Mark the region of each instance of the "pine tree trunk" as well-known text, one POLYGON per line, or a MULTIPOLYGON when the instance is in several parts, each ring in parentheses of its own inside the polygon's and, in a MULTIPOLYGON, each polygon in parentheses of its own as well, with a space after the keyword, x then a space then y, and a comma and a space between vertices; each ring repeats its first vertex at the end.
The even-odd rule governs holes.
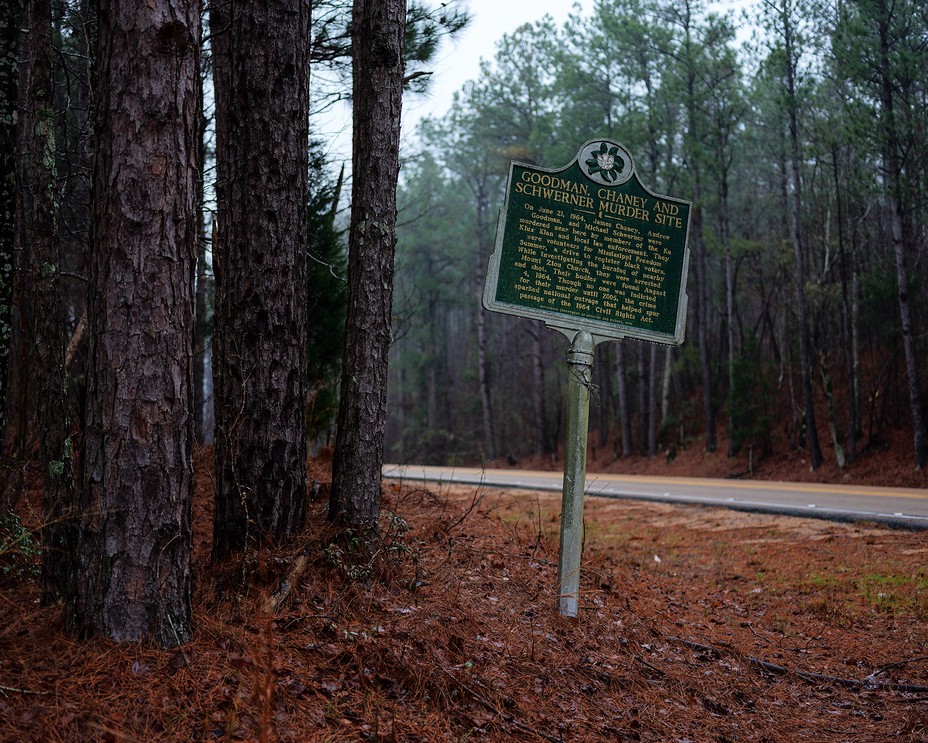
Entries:
POLYGON ((806 442, 812 470, 816 470, 822 463, 822 455, 816 426, 812 382, 812 360, 808 313, 805 287, 806 279, 805 256, 801 218, 802 197, 799 164, 798 102, 795 87, 795 66, 793 29, 791 21, 784 12, 782 16, 783 24, 784 58, 787 87, 787 118, 790 150, 789 175, 791 189, 790 198, 790 215, 791 235, 795 258, 795 278, 798 322, 799 328, 800 373, 803 404, 806 426, 806 442))
POLYGON ((916 468, 922 469, 928 460, 928 432, 926 432, 925 413, 920 388, 918 364, 909 295, 908 272, 902 218, 898 201, 891 196, 887 196, 886 209, 890 216, 890 223, 897 277, 897 297, 899 308, 901 330, 906 367, 909 399, 912 423, 915 461, 916 468))
POLYGON ((649 375, 647 362, 648 356, 648 345, 643 341, 637 341, 637 386, 638 408, 639 415, 638 426, 640 453, 647 456, 648 446, 649 413, 648 404, 648 379, 649 375))
POLYGON ((73 597, 76 537, 74 477, 67 402, 65 363, 65 317, 61 291, 59 241, 59 204, 56 196, 57 180, 53 87, 52 11, 50 0, 30 0, 28 13, 29 41, 26 61, 30 68, 27 98, 30 106, 29 167, 34 219, 24 227, 26 239, 30 241, 34 321, 31 333, 34 348, 37 413, 36 417, 40 459, 40 471, 44 484, 42 543, 42 600, 45 605, 73 597))
POLYGON ((543 351, 543 340, 544 326, 540 323, 534 322, 529 325, 531 340, 532 388, 531 394, 533 417, 533 452, 536 457, 542 457, 547 451, 545 383, 543 351))
POLYGON ((648 404, 647 455, 650 459, 657 455, 657 431, 658 427, 657 412, 657 344, 651 343, 649 350, 648 379, 648 404))
POLYGON ((599 393, 593 397, 597 400, 597 411, 598 447, 603 448, 607 447, 610 430, 610 421, 613 414, 610 409, 611 395, 611 378, 612 380, 610 353, 611 344, 602 343, 597 345, 595 350, 596 356, 594 363, 594 374, 598 381, 599 393))
MULTIPOLYGON (((0 178, 0 452, 2 461, 9 461, 4 450, 6 439, 6 397, 12 326, 13 267, 14 261, 15 206, 16 198, 15 179, 7 176, 0 178)), ((18 74, 17 55, 23 3, 19 0, 6 0, 0 4, 0 111, 0 173, 11 174, 15 168, 14 153, 16 149, 16 110, 18 99, 18 74)), ((0 485, 6 480, 6 473, 0 470, 0 485)), ((7 504, 0 502, 0 509, 7 504)))
POLYGON ((380 502, 388 371, 388 356, 391 339, 392 298, 396 233, 396 191, 399 167, 399 142, 404 64, 403 49, 406 9, 406 0, 354 0, 352 21, 354 110, 352 215, 349 234, 348 299, 341 391, 329 517, 358 531, 369 544, 375 541, 380 502))
POLYGON ((732 408, 737 397, 735 373, 735 336, 734 269, 732 252, 728 192, 729 192, 727 167, 721 176, 720 193, 720 232, 725 255, 725 274, 726 320, 728 355, 727 361, 729 410, 728 421, 728 457, 734 456, 737 452, 737 433, 734 426, 734 412, 732 408))
POLYGON ((889 24, 892 11, 884 2, 879 2, 877 23, 880 43, 879 55, 880 97, 881 119, 884 143, 883 164, 885 190, 885 210, 887 215, 896 267, 897 293, 902 339, 906 366, 909 400, 913 434, 914 455, 916 468, 922 469, 928 460, 928 432, 920 386, 918 357, 915 345, 915 337, 909 295, 909 284, 902 204, 902 184, 901 145, 896 127, 892 72, 890 58, 889 24))
POLYGON ((686 0, 681 11, 685 36, 686 61, 688 66, 686 70, 686 135, 688 167, 691 172, 691 196, 693 203, 691 229, 689 233, 695 263, 697 337, 702 375, 706 451, 713 452, 716 448, 716 423, 713 396, 709 336, 708 262, 703 232, 703 214, 701 202, 702 180, 698 153, 701 134, 696 86, 697 76, 693 30, 695 4, 686 0))
POLYGON ((215 442, 216 501, 212 555, 217 559, 268 539, 285 539, 303 528, 306 510, 306 406, 307 392, 306 322, 307 303, 306 260, 308 177, 308 62, 310 7, 308 0, 254 0, 232 4, 224 13, 217 2, 211 15, 217 120, 218 244, 214 248, 216 282, 213 357, 217 372, 215 442))
POLYGON ((665 349, 664 373, 662 378, 661 401, 660 409, 662 421, 666 419, 669 413, 670 405, 670 400, 671 384, 673 369, 673 347, 667 346, 665 349))
POLYGON ((702 236, 702 210, 698 203, 701 191, 697 176, 693 192, 694 205, 691 232, 695 261, 697 333, 703 393, 703 409, 705 425, 705 451, 714 452, 717 448, 715 409, 713 403, 711 364, 709 344, 708 293, 708 271, 705 246, 702 236))
POLYGON ((88 304, 89 352, 85 443, 82 463, 81 526, 75 619, 82 633, 98 633, 118 641, 151 641, 163 647, 184 643, 191 637, 192 361, 193 303, 196 233, 196 82, 199 34, 199 2, 156 2, 134 4, 100 0, 94 184, 94 251, 88 304))
MULTIPOLYGON (((28 156, 31 125, 31 110, 27 98, 30 68, 28 64, 17 64, 16 108, 18 113, 14 135, 14 151, 15 199, 12 256, 12 295, 10 303, 6 397, 4 401, 6 425, 2 462, 5 467, 3 473, 4 505, 8 510, 20 501, 24 491, 24 473, 31 447, 29 423, 34 403, 32 387, 29 382, 32 372, 32 344, 29 336, 32 325, 31 247, 24 235, 24 226, 32 222, 32 203, 28 169, 28 156)), ((15 51, 24 54, 28 46, 28 31, 21 22, 17 28, 19 40, 15 51)))
POLYGON ((483 457, 484 461, 493 461, 497 454, 492 412, 487 333, 487 313, 482 304, 482 298, 487 255, 488 251, 486 247, 487 221, 486 217, 488 209, 485 179, 479 179, 476 194, 477 217, 476 222, 476 234, 477 244, 474 287, 475 292, 478 381, 480 392, 481 408, 483 457))
POLYGON ((857 445, 857 433, 859 426, 859 408, 856 371, 854 360, 854 334, 852 327, 854 316, 850 294, 850 280, 846 246, 843 201, 839 173, 839 165, 837 147, 832 148, 832 161, 837 210, 838 242, 842 300, 842 323, 845 369, 847 377, 848 399, 847 462, 852 465, 856 459, 857 445))
POLYGON ((619 341, 616 345, 616 375, 619 413, 618 411, 622 443, 621 455, 624 460, 632 455, 632 443, 629 400, 628 395, 626 362, 624 353, 625 341, 619 341))

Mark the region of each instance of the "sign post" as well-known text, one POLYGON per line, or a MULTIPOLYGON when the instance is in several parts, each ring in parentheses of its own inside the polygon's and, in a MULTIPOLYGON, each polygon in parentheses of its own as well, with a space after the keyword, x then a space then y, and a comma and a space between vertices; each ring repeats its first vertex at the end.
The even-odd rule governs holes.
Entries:
POLYGON ((691 202, 653 193, 640 182, 629 150, 611 139, 586 141, 571 164, 555 170, 511 162, 505 203, 500 215, 495 248, 489 263, 483 299, 485 309, 543 321, 547 326, 564 334, 571 342, 568 351, 568 401, 559 557, 559 613, 574 618, 578 613, 589 405, 594 349, 599 341, 632 338, 673 345, 683 343, 687 301, 685 289, 689 257, 687 242, 691 202))
POLYGON ((583 498, 585 483, 589 404, 595 343, 590 333, 581 329, 575 335, 567 352, 568 376, 568 392, 563 484, 558 578, 559 590, 559 610, 562 615, 575 617, 578 611, 581 556, 583 537, 583 498))

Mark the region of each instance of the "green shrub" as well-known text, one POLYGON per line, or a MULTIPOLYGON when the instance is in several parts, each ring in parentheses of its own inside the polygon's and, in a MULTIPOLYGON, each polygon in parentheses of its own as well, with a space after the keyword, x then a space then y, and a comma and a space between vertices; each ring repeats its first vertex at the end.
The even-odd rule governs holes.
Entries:
POLYGON ((9 511, 0 516, 0 581, 29 579, 37 576, 39 572, 39 560, 41 551, 30 530, 22 526, 18 517, 15 513, 9 511))

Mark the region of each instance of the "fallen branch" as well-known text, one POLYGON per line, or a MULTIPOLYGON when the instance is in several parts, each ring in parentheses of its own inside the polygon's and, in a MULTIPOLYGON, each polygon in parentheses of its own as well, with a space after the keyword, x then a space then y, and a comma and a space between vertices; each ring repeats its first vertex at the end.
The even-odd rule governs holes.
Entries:
MULTIPOLYGON (((753 665, 776 675, 791 675, 806 681, 818 683, 829 683, 851 688, 880 689, 908 693, 928 693, 928 686, 901 684, 893 682, 875 682, 871 680, 874 674, 863 681, 792 669, 751 656, 747 656, 748 661, 753 665)), ((668 636, 668 639, 678 642, 689 648, 712 653, 721 654, 722 651, 715 647, 686 640, 682 638, 668 636)))
POLYGON ((877 676, 895 668, 900 667, 907 664, 920 662, 928 660, 928 655, 919 657, 903 660, 887 664, 879 668, 868 676, 866 680, 870 682, 874 681, 877 676))
POLYGON ((273 614, 277 612, 279 608, 287 598, 295 585, 299 582, 306 570, 309 564, 309 547, 300 552, 294 561, 285 579, 281 584, 275 593, 271 594, 265 602, 264 608, 265 612, 273 614))
POLYGON ((4 686, 0 686, 0 693, 6 695, 7 692, 14 693, 33 695, 48 695, 49 692, 26 689, 4 686))

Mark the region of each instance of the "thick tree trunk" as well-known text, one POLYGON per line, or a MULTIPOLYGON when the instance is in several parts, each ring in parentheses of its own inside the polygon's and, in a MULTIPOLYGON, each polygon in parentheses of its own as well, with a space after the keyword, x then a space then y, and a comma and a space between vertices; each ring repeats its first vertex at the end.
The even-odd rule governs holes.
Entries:
POLYGON ((308 64, 310 5, 308 0, 256 0, 235 3, 211 14, 217 119, 218 245, 214 246, 216 285, 214 344, 216 430, 215 435, 216 498, 212 555, 217 559, 267 539, 284 539, 303 528, 306 509, 306 263, 308 151, 308 64))
POLYGON ((75 499, 71 441, 69 435, 65 363, 65 318, 60 284, 59 225, 59 206, 56 196, 57 179, 53 87, 52 13, 50 0, 30 0, 28 13, 29 41, 26 60, 30 68, 27 98, 30 106, 29 165, 33 218, 25 227, 25 238, 30 241, 34 320, 31 334, 34 349, 37 410, 36 421, 40 459, 40 470, 44 485, 42 541, 42 601, 46 604, 73 597, 76 542, 75 499))
POLYGON ((81 632, 102 634, 118 641, 152 641, 164 647, 185 642, 191 637, 192 363, 193 303, 196 233, 196 85, 200 18, 198 2, 130 4, 101 0, 99 7, 98 87, 94 189, 94 251, 88 307, 89 353, 85 447, 82 462, 82 516, 75 616, 81 632))
MULTIPOLYGON (((16 131, 16 111, 18 99, 18 74, 17 55, 23 3, 19 0, 7 0, 0 4, 0 115, 0 173, 6 174, 0 181, 0 453, 4 461, 8 461, 4 450, 6 439, 6 395, 12 333, 12 308, 16 190, 15 179, 8 176, 15 171, 16 131)), ((0 484, 4 483, 6 473, 0 470, 0 484)), ((5 505, 0 498, 0 508, 5 505)))
POLYGON ((360 532, 369 545, 376 537, 379 507, 388 375, 388 356, 391 339, 392 298, 396 233, 396 191, 399 167, 399 142, 404 64, 403 49, 406 9, 406 0, 354 0, 352 21, 354 114, 352 214, 349 235, 349 284, 342 380, 329 517, 360 532))
MULTIPOLYGON (((3 507, 10 510, 18 503, 24 491, 24 475, 28 462, 28 453, 31 449, 29 423, 34 404, 32 387, 29 383, 32 372, 32 344, 29 335, 32 325, 31 246, 24 236, 23 226, 32 222, 32 204, 28 168, 28 155, 31 126, 31 110, 27 98, 30 68, 28 64, 17 64, 16 108, 18 113, 14 135, 15 206, 12 253, 12 280, 9 322, 9 354, 7 366, 5 409, 6 428, 0 461, 2 467, 3 507)), ((21 22, 18 29, 19 40, 15 54, 24 53, 28 46, 28 31, 21 22)), ((21 7, 25 13, 25 2, 21 7)))

